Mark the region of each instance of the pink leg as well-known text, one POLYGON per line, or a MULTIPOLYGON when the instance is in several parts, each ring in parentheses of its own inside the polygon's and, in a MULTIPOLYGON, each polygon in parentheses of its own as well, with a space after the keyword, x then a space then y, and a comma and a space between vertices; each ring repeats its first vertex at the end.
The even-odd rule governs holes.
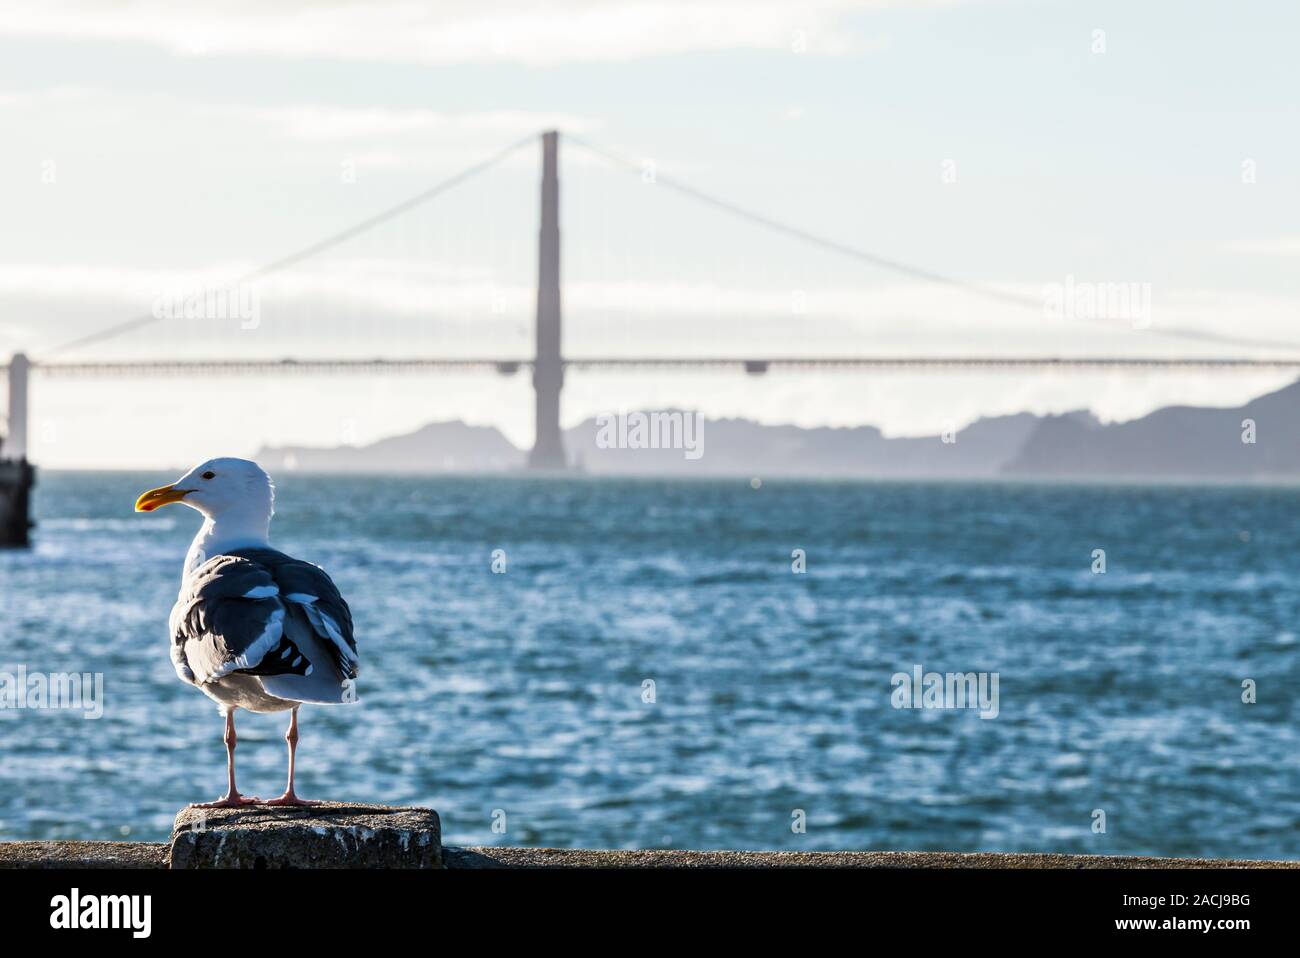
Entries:
POLYGON ((260 804, 274 806, 304 806, 321 804, 316 801, 303 800, 297 797, 294 790, 295 760, 296 748, 298 737, 297 719, 298 707, 292 710, 290 723, 285 737, 288 744, 289 753, 288 766, 288 781, 285 793, 278 798, 266 801, 260 804))
POLYGON ((194 808, 220 808, 235 807, 257 803, 258 798, 242 796, 236 789, 235 776, 234 753, 237 742, 233 716, 235 708, 231 708, 226 714, 226 724, 224 740, 227 749, 228 761, 228 790, 226 795, 222 798, 212 802, 193 804, 194 808))

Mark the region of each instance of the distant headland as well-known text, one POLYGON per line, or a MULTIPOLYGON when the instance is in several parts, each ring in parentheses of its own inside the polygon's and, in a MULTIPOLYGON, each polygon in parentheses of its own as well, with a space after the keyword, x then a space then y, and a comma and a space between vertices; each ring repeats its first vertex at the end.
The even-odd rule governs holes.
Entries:
MULTIPOLYGON (((1234 408, 1170 406, 1129 422, 1104 424, 1086 410, 1046 416, 1024 413, 980 419, 955 432, 933 436, 888 438, 873 426, 804 428, 792 425, 766 425, 742 418, 710 419, 679 410, 593 418, 565 431, 565 447, 578 470, 594 475, 731 476, 926 479, 1125 479, 1286 480, 1300 477, 1300 443, 1295 424, 1300 418, 1300 381, 1234 408)), ((271 471, 426 474, 512 472, 524 468, 527 456, 494 427, 452 421, 431 423, 409 434, 390 437, 365 446, 315 447, 263 447, 255 457, 271 471)))

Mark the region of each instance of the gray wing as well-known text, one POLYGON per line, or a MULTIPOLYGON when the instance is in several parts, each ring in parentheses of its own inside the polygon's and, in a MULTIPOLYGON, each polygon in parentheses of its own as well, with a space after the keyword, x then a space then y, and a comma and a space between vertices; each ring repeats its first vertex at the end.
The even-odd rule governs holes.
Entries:
POLYGON ((211 559, 192 574, 171 615, 172 660, 181 679, 201 686, 236 671, 265 675, 281 673, 306 674, 311 664, 299 656, 284 656, 287 646, 284 628, 286 610, 270 572, 261 564, 236 556, 222 555, 211 559))
POLYGON ((359 665, 350 611, 332 581, 320 568, 272 550, 249 550, 215 557, 194 572, 171 614, 172 660, 181 679, 200 686, 234 672, 258 675, 273 694, 272 684, 282 691, 299 690, 292 698, 316 701, 340 701, 337 686, 356 676, 359 665), (321 672, 310 682, 300 682, 319 668, 321 672))
POLYGON ((300 610, 310 623, 311 629, 324 643, 344 679, 356 678, 359 670, 359 661, 350 608, 327 573, 317 565, 294 558, 272 549, 233 550, 232 555, 253 561, 267 568, 290 614, 300 610))
POLYGON ((359 671, 359 660, 350 608, 329 576, 320 566, 280 554, 270 567, 283 599, 305 613, 314 631, 328 646, 338 668, 345 678, 355 678, 359 671))

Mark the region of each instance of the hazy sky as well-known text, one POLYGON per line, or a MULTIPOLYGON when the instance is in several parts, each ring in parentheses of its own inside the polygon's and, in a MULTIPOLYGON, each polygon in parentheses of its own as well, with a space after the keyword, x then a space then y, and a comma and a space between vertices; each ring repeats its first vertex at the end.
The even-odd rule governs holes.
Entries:
MULTIPOLYGON (((570 355, 1050 354, 1300 356, 1300 123, 1299 8, 1292 2, 887 2, 702 0, 502 2, 0 2, 0 354, 21 349, 35 355, 291 252, 412 195, 528 134, 551 126, 607 146, 709 193, 875 254, 1023 296, 1031 306, 1009 305, 880 270, 740 222, 563 144, 565 351, 570 355), (1035 308, 1067 288, 1085 294, 1098 284, 1134 284, 1130 311, 1035 308)), ((168 319, 65 358, 437 355, 527 357, 531 346, 539 149, 531 145, 492 170, 401 218, 243 293, 257 304, 257 327, 222 317, 168 319)), ((442 418, 496 424, 520 445, 532 440, 528 376, 443 375, 376 378, 71 380, 38 375, 33 392, 33 458, 48 466, 170 466, 274 443, 366 442, 442 418)), ((562 411, 566 424, 605 411, 681 406, 784 423, 878 424, 893 434, 934 431, 984 414, 1088 408, 1125 420, 1172 401, 1232 405, 1285 381, 1262 375, 691 374, 569 374, 562 411)))

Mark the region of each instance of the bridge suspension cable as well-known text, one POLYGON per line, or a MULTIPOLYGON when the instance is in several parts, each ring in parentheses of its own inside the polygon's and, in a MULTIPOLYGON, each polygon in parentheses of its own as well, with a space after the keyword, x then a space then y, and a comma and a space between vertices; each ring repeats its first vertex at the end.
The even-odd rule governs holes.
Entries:
MULTIPOLYGON (((757 212, 662 174, 655 170, 654 183, 738 218, 811 245, 884 269, 913 278, 958 289, 970 294, 1022 307, 1033 308, 1041 312, 1044 308, 1043 298, 1014 293, 884 257, 845 243, 816 234, 757 212)), ((1300 350, 1300 343, 1295 342, 1245 338, 1199 330, 1164 326, 1147 327, 1144 331, 1155 335, 1257 348, 1282 348, 1300 350)), ((640 174, 644 172, 643 164, 614 150, 577 135, 565 134, 567 140, 614 165, 640 174)))
MULTIPOLYGON (((747 208, 656 172, 654 183, 743 220, 803 242, 879 268, 1007 304, 1043 310, 1043 299, 993 287, 881 256, 843 242, 821 236, 747 208)), ((227 288, 254 282, 308 259, 386 223, 490 169, 521 148, 536 141, 536 132, 512 143, 493 154, 417 194, 339 232, 261 266, 229 282, 227 288)), ((1256 348, 1283 348, 1300 350, 1300 343, 1244 338, 1202 330, 1156 326, 1143 330, 1156 335, 1256 348)), ((40 355, 53 357, 117 337, 159 321, 165 317, 149 314, 118 323, 53 347, 40 355)), ((584 137, 568 134, 565 139, 618 167, 641 173, 643 164, 584 137)))
MULTIPOLYGON (((350 227, 292 253, 258 267, 226 284, 225 289, 253 282, 294 265, 356 237, 417 207, 492 168, 521 148, 536 141, 537 133, 531 133, 489 156, 411 197, 361 221, 350 227)), ((149 314, 119 323, 59 345, 41 354, 47 356, 58 355, 119 336, 159 321, 162 317, 149 314)))
MULTIPOLYGON (((874 254, 842 242, 820 236, 746 208, 676 180, 665 177, 656 170, 654 183, 737 217, 810 244, 913 278, 959 288, 973 294, 1020 306, 1042 309, 1042 300, 964 280, 874 254)), ((566 139, 613 164, 638 172, 643 172, 643 164, 579 136, 566 133, 566 139)))

